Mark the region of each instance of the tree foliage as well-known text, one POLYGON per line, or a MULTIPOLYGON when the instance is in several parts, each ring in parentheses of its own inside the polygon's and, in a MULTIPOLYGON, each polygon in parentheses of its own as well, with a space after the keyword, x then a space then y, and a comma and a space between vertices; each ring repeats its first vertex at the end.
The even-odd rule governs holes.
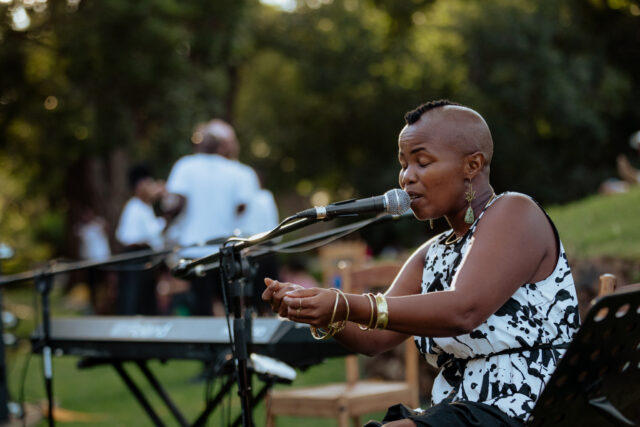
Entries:
POLYGON ((625 150, 627 138, 638 125, 638 111, 633 105, 638 91, 637 63, 630 54, 637 49, 638 3, 628 2, 617 9, 594 2, 566 1, 456 1, 414 4, 408 19, 395 18, 384 6, 386 2, 334 2, 318 9, 300 7, 296 13, 264 17, 257 29, 262 45, 246 68, 237 116, 242 118, 247 137, 270 142, 276 155, 253 160, 277 171, 276 185, 296 184, 289 177, 294 161, 300 178, 335 194, 351 186, 358 193, 376 193, 393 184, 395 138, 402 125, 402 114, 424 100, 447 98, 476 107, 487 119, 493 131, 497 154, 491 171, 497 188, 525 191, 545 202, 563 202, 592 193, 604 178, 613 174, 615 154, 625 150), (615 48, 610 40, 593 26, 603 17, 622 29, 612 37, 619 42, 627 35, 626 48, 615 48), (405 26, 400 37, 395 29, 400 21, 405 26))
MULTIPOLYGON (((194 123, 215 115, 228 116, 232 99, 227 96, 234 77, 230 70, 235 59, 235 36, 246 6, 244 1, 193 1, 186 3, 170 0, 151 0, 140 2, 110 0, 101 2, 48 1, 42 8, 30 10, 31 25, 23 31, 12 30, 11 11, 21 6, 19 2, 0 7, 9 19, 2 22, 0 56, 3 66, 0 101, 3 107, 0 116, 1 153, 10 161, 26 166, 21 182, 33 197, 44 197, 47 202, 33 220, 36 225, 49 214, 57 215, 60 220, 50 223, 55 228, 66 222, 68 236, 82 209, 89 207, 115 224, 126 195, 126 171, 128 163, 142 161, 154 167, 158 176, 166 176, 173 160, 190 150, 189 135, 194 123)), ((59 249, 64 242, 53 239, 59 249)), ((10 228, 1 227, 6 233, 13 234, 10 228)))
POLYGON ((233 121, 241 138, 243 160, 258 168, 280 201, 283 215, 307 204, 382 193, 397 183, 396 141, 406 111, 429 99, 448 98, 474 107, 484 115, 493 131, 497 151, 491 174, 496 190, 524 190, 545 203, 570 201, 595 191, 600 180, 614 175, 615 155, 628 150, 627 137, 640 127, 640 111, 634 105, 640 94, 640 6, 637 0, 438 0, 298 0, 296 9, 290 12, 262 5, 256 0, 180 1, 172 0, 36 1, 28 4, 15 0, 0 5, 0 60, 3 71, 0 83, 0 161, 13 166, 0 193, 0 238, 13 240, 26 229, 13 229, 7 218, 28 214, 32 239, 54 242, 56 254, 65 249, 59 236, 68 235, 80 206, 88 204, 114 224, 126 194, 124 172, 129 163, 142 160, 152 165, 159 177, 165 177, 176 157, 189 151, 189 134, 194 123, 218 115, 233 121), (24 6, 31 23, 27 28, 16 28, 15 12, 24 6))

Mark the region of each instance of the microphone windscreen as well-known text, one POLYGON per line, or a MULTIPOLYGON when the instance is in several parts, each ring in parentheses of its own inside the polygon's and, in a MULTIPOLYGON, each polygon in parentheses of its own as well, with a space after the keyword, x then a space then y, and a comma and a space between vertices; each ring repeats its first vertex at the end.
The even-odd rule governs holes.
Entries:
POLYGON ((387 207, 386 211, 393 215, 401 215, 410 208, 411 199, 408 193, 403 190, 399 189, 391 189, 384 194, 387 201, 387 207))

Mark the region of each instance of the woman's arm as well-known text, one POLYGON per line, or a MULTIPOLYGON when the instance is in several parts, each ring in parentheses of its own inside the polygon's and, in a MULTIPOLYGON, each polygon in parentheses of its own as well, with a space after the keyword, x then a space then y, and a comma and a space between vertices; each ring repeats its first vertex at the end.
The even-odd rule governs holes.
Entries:
POLYGON ((522 284, 541 281, 552 273, 557 262, 558 244, 552 226, 543 211, 531 199, 518 195, 507 195, 495 202, 485 213, 472 238, 471 246, 453 279, 450 290, 415 296, 388 297, 389 317, 388 328, 408 334, 433 337, 444 336, 454 336, 470 332, 498 310, 522 284))
MULTIPOLYGON (((304 289, 294 284, 285 284, 269 279, 265 279, 268 288, 263 294, 263 299, 270 302, 274 310, 281 316, 299 322, 307 323, 317 327, 326 327, 330 320, 335 302, 336 293, 330 290, 318 288, 304 289)), ((364 295, 352 294, 347 294, 350 312, 349 318, 350 322, 344 330, 334 337, 348 348, 361 353, 371 355, 393 348, 408 337, 407 334, 391 331, 372 330, 362 331, 355 323, 367 325, 371 317, 371 306, 368 298, 364 295)), ((410 295, 420 293, 420 285, 425 256, 430 242, 426 242, 407 260, 387 292, 386 295, 410 295)), ((346 315, 346 305, 341 296, 338 301, 338 308, 335 320, 343 320, 346 315)))
MULTIPOLYGON (((423 263, 429 243, 422 246, 407 262, 386 294, 389 316, 388 330, 362 331, 353 323, 335 337, 346 346, 364 354, 373 354, 393 347, 411 335, 438 337, 460 335, 471 331, 499 309, 522 284, 539 281, 551 274, 557 261, 557 244, 554 232, 545 214, 530 199, 516 195, 508 195, 495 202, 485 213, 473 236, 470 248, 462 261, 449 290, 421 295, 420 290, 423 263)), ((278 308, 282 317, 324 328, 329 322, 335 301, 335 292, 325 289, 314 288, 289 291, 279 295, 278 308)), ((370 304, 366 296, 349 293, 350 321, 366 325, 370 317, 370 304)), ((346 315, 346 305, 340 297, 335 320, 343 320, 346 315)))

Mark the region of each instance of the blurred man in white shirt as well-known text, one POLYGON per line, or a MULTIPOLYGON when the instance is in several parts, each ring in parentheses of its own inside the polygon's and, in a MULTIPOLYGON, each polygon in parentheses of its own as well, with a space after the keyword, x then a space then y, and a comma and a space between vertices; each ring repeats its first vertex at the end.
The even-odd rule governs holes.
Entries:
MULTIPOLYGON (((167 189, 170 193, 178 195, 182 210, 168 230, 167 236, 184 248, 179 252, 182 258, 194 259, 214 253, 219 249, 219 243, 234 235, 247 208, 254 194, 259 187, 257 176, 237 161, 231 160, 219 154, 223 139, 236 136, 229 124, 218 119, 196 126, 191 139, 195 153, 181 158, 174 164, 167 181, 167 189)), ((192 314, 205 316, 213 313, 213 301, 218 302, 215 315, 222 315, 221 298, 221 286, 218 279, 219 271, 211 271, 205 277, 192 280, 193 301, 194 306, 192 314)))

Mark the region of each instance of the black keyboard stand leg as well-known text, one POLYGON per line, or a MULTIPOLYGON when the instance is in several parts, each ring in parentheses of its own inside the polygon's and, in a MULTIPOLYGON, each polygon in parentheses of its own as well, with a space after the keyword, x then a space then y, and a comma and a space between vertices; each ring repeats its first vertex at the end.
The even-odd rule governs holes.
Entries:
POLYGON ((136 363, 149 382, 156 391, 178 422, 180 426, 184 427, 188 427, 189 424, 168 394, 153 374, 149 369, 145 361, 137 361, 136 363))
MULTIPOLYGON (((267 380, 258 393, 252 398, 253 406, 252 411, 258 403, 262 401, 266 395, 269 389, 275 384, 275 380, 271 379, 267 380)), ((240 414, 235 420, 231 427, 236 427, 241 425, 242 421, 242 417, 240 414)))
POLYGON ((164 426, 164 424, 156 413, 153 409, 148 401, 144 396, 140 390, 128 374, 123 367, 121 362, 114 361, 112 364, 127 386, 132 392, 145 411, 149 416, 154 424, 154 425, 159 426, 164 426))
POLYGON ((226 394, 230 392, 231 389, 235 382, 234 375, 228 375, 227 379, 223 385, 214 398, 209 401, 201 414, 195 422, 194 421, 193 427, 199 427, 203 426, 206 422, 210 414, 220 403, 226 394))

